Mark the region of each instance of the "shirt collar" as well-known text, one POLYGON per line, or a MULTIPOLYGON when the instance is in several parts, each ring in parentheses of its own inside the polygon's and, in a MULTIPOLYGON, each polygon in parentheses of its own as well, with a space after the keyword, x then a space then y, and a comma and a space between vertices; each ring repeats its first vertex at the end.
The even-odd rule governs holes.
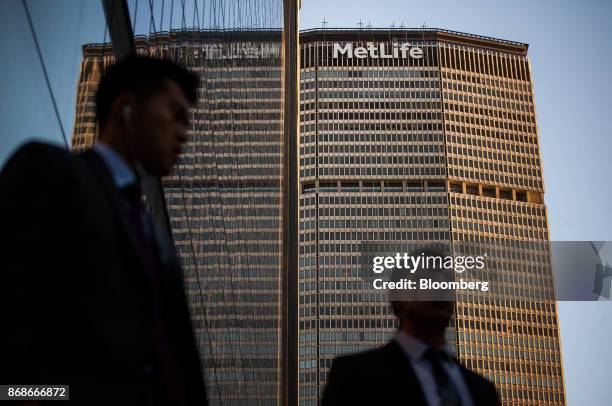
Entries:
POLYGON ((112 148, 107 144, 99 140, 93 145, 92 149, 99 154, 106 164, 111 172, 114 182, 118 189, 121 189, 137 182, 137 176, 124 159, 112 148))
MULTIPOLYGON (((400 347, 405 354, 409 357, 412 362, 416 362, 421 360, 426 351, 430 346, 425 343, 417 338, 401 330, 397 330, 394 336, 394 340, 400 347)), ((451 360, 452 356, 449 352, 446 345, 441 349, 451 360)))

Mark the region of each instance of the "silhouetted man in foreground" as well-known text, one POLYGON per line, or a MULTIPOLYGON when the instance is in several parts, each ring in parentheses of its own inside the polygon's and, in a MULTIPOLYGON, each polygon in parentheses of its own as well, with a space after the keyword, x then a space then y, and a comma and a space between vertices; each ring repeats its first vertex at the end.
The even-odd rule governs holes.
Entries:
MULTIPOLYGON (((454 301, 409 301, 395 300, 391 302, 395 314, 399 319, 400 325, 392 341, 380 348, 358 354, 338 357, 334 360, 322 400, 322 406, 351 405, 477 406, 500 405, 495 386, 479 375, 462 366, 445 347, 445 331, 453 315, 454 301)), ((415 257, 423 252, 427 256, 447 256, 441 252, 430 249, 410 254, 415 257)), ((401 280, 394 271, 393 281, 401 280)), ((438 272, 449 272, 447 269, 438 272)))
POLYGON ((190 107, 196 100, 198 77, 172 62, 142 57, 131 57, 110 67, 102 78, 96 96, 96 110, 100 132, 99 141, 89 150, 79 155, 43 143, 28 143, 13 154, 0 175, 0 306, 2 329, 0 352, 0 383, 26 385, 70 385, 71 403, 115 405, 206 405, 206 396, 201 367, 186 303, 180 267, 169 242, 155 228, 142 203, 141 178, 143 171, 160 176, 169 174, 185 141, 190 107))

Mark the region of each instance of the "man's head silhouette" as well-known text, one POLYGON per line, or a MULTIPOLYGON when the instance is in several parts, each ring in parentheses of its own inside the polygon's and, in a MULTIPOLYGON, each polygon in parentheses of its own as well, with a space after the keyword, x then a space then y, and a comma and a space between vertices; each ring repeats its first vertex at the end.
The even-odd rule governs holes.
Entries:
MULTIPOLYGON (((445 330, 448 326, 454 312, 454 291, 436 291, 419 289, 410 291, 392 292, 391 304, 394 313, 399 319, 400 329, 423 339, 428 342, 435 338, 435 343, 443 344, 445 330)), ((427 268, 420 266, 413 274, 412 280, 427 279, 438 282, 447 282, 453 280, 454 276, 453 270, 437 268, 427 268)), ((409 255, 414 257, 418 256, 429 257, 447 257, 446 251, 435 246, 412 251, 409 255)), ((396 282, 406 276, 405 271, 395 268, 390 279, 396 282)))
POLYGON ((115 149, 133 167, 139 162, 148 173, 160 176, 169 174, 181 151, 181 146, 186 142, 190 108, 196 101, 199 81, 198 77, 184 68, 168 60, 157 59, 148 57, 134 56, 120 61, 108 68, 100 81, 96 95, 96 110, 100 134, 99 138, 115 149))

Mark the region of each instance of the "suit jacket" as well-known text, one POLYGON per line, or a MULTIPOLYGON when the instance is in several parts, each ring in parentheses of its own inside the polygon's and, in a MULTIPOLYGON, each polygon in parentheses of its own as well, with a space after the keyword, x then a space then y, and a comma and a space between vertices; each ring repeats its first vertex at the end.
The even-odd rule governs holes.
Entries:
MULTIPOLYGON (((153 295, 124 202, 105 163, 95 151, 89 151, 76 155, 62 149, 41 143, 28 143, 17 151, 7 163, 0 175, 0 312, 3 328, 0 349, 0 383, 5 384, 70 384, 70 398, 73 403, 117 405, 164 404, 163 392, 164 380, 157 378, 152 336, 153 295)), ((172 350, 176 355, 179 376, 186 389, 187 405, 206 405, 206 395, 199 357, 188 312, 180 267, 173 250, 166 243, 161 243, 161 310, 172 350)))
MULTIPOLYGON (((409 359, 395 341, 390 341, 385 346, 362 353, 338 357, 333 362, 322 399, 321 406, 356 405, 395 405, 428 406, 424 393, 410 363, 409 359)), ((472 396, 475 406, 496 406, 500 404, 494 385, 482 377, 459 364, 466 383, 472 396)))

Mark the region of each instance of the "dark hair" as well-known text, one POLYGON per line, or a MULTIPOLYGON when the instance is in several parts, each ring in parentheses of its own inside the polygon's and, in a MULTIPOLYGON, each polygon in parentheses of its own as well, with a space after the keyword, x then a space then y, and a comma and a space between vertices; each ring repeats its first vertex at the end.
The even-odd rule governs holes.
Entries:
MULTIPOLYGON (((417 257, 422 255, 425 257, 445 257, 449 255, 451 251, 448 243, 438 242, 440 243, 427 243, 416 249, 414 245, 407 247, 403 247, 410 257, 417 257)), ((421 297, 418 290, 410 290, 406 291, 398 290, 393 290, 389 292, 389 300, 394 314, 399 317, 396 301, 403 301, 426 300, 430 297, 426 290, 421 297)), ((398 282, 406 277, 406 269, 394 268, 391 273, 389 281, 398 282)), ((440 271, 436 268, 432 269, 425 269, 421 268, 416 270, 416 275, 423 275, 423 273, 431 275, 433 271, 440 271)), ((440 300, 438 297, 434 300, 440 300)), ((443 272, 441 275, 445 275, 443 272)))
POLYGON ((167 59, 159 59, 142 56, 130 56, 108 67, 100 80, 96 94, 96 113, 100 129, 105 126, 112 104, 119 95, 124 92, 132 92, 138 97, 145 97, 163 88, 164 82, 168 79, 180 86, 192 106, 196 101, 199 82, 197 75, 167 59))

